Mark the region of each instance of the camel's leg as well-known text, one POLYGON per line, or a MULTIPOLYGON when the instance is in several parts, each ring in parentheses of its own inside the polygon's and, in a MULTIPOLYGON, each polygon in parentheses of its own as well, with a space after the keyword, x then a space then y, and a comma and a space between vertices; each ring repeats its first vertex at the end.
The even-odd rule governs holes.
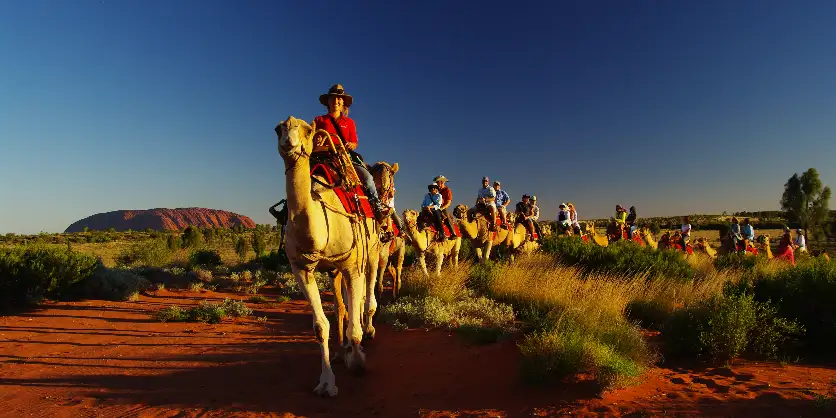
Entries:
POLYGON ((459 253, 461 245, 461 241, 459 239, 454 245, 451 256, 452 256, 452 264, 454 268, 458 268, 459 253))
POLYGON ((481 263, 484 261, 483 258, 483 250, 482 248, 478 246, 474 246, 474 251, 476 255, 478 264, 479 263, 481 263))
MULTIPOLYGON (((375 335, 375 329, 373 325, 373 319, 377 306, 377 299, 375 295, 375 288, 377 283, 378 269, 377 263, 371 263, 375 265, 370 266, 368 273, 369 275, 366 280, 367 286, 365 290, 366 291, 363 324, 363 339, 373 339, 375 335)), ((381 263, 385 262, 379 258, 380 251, 374 253, 379 256, 371 257, 381 263)), ((383 277, 381 272, 380 280, 382 284, 383 277)))
POLYGON ((365 354, 363 353, 361 343, 363 334, 362 330, 361 317, 364 306, 363 299, 366 286, 365 275, 356 266, 352 266, 342 272, 347 277, 349 294, 346 300, 346 304, 349 320, 349 325, 348 346, 346 346, 346 363, 350 371, 357 373, 365 371, 365 354))
POLYGON ((330 355, 328 347, 329 339, 330 325, 323 309, 318 288, 313 272, 299 269, 298 267, 292 266, 293 272, 299 286, 303 291, 307 300, 310 302, 313 312, 313 321, 314 331, 321 350, 321 373, 318 384, 314 390, 315 393, 322 396, 336 396, 338 392, 338 388, 335 384, 335 378, 330 361, 330 355))
POLYGON ((426 265, 425 254, 424 252, 420 252, 418 256, 418 262, 420 267, 426 276, 429 276, 426 265))
POLYGON ((439 249, 436 253, 436 276, 440 276, 443 262, 444 260, 444 253, 442 249, 439 249))
POLYGON ((389 257, 388 254, 388 250, 379 252, 378 265, 378 276, 376 284, 377 291, 377 295, 380 295, 382 297, 384 285, 384 279, 386 270, 389 263, 388 262, 389 257))
MULTIPOLYGON (((331 275, 332 281, 332 288, 334 293, 335 303, 335 314, 337 321, 338 328, 337 333, 338 341, 338 347, 342 347, 346 345, 345 327, 347 318, 347 312, 345 306, 343 297, 344 295, 343 289, 345 280, 341 272, 337 271, 336 273, 331 275)), ((337 350, 334 359, 338 358, 342 355, 339 350, 337 350)))
POLYGON ((405 255, 405 245, 401 245, 398 251, 397 255, 395 268, 393 276, 393 299, 397 299, 400 290, 401 284, 402 271, 405 255))

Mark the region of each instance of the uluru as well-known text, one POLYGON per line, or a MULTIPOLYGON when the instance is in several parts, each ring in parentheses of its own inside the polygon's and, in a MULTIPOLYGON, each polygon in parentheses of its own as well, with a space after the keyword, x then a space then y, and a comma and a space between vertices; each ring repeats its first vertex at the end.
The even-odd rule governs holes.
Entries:
POLYGON ((257 225, 252 219, 246 216, 222 210, 202 208, 178 208, 172 209, 160 208, 141 210, 119 210, 96 214, 75 222, 68 227, 64 232, 83 232, 85 227, 90 230, 106 230, 113 227, 116 231, 124 231, 131 230, 138 231, 150 228, 154 230, 181 230, 190 225, 202 228, 230 228, 240 224, 247 228, 253 228, 257 225))

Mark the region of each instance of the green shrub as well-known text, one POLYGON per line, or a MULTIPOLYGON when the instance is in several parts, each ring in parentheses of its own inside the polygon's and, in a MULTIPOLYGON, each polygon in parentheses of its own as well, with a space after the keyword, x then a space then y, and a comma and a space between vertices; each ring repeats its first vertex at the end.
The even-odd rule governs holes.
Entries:
POLYGON ((245 237, 241 235, 236 242, 235 249, 239 259, 242 263, 246 261, 247 249, 248 245, 245 237))
POLYGON ((180 241, 175 235, 171 234, 169 234, 166 239, 167 247, 170 251, 175 251, 180 248, 180 241))
POLYGON ((118 266, 139 266, 162 267, 168 263, 172 254, 165 242, 158 240, 152 240, 148 241, 134 243, 120 252, 117 256, 115 261, 118 266))
POLYGON ((502 304, 484 297, 476 298, 467 298, 455 301, 445 301, 433 296, 418 297, 404 296, 393 303, 382 307, 380 311, 381 320, 385 323, 393 324, 398 323, 412 328, 425 327, 462 331, 462 336, 473 342, 482 343, 495 341, 513 330, 514 314, 510 305, 502 304))
POLYGON ((264 233, 260 232, 255 232, 252 237, 251 244, 256 257, 257 258, 261 256, 265 253, 266 249, 266 242, 265 238, 264 233))
POLYGON ((680 252, 672 251, 660 251, 644 246, 639 246, 634 243, 620 241, 605 247, 588 244, 577 238, 554 235, 543 240, 542 250, 548 253, 555 254, 560 262, 566 265, 573 266, 587 274, 594 273, 601 273, 628 276, 645 274, 651 279, 663 276, 689 281, 693 278, 694 273, 692 268, 685 260, 680 252))
POLYGON ((151 285, 150 281, 128 269, 120 269, 100 268, 90 277, 85 282, 85 296, 89 298, 116 301, 122 301, 129 300, 132 296, 148 289, 151 285))
POLYGON ((274 250, 257 258, 255 262, 261 263, 264 268, 273 271, 278 271, 287 270, 290 264, 284 249, 280 250, 274 250))
POLYGON ((16 247, 0 248, 0 310, 21 308, 36 302, 45 297, 59 299, 68 297, 73 287, 91 276, 100 264, 94 256, 76 252, 63 248, 30 245, 16 247))
POLYGON ((221 257, 217 250, 203 249, 193 251, 190 255, 189 260, 190 266, 195 267, 195 266, 214 267, 218 266, 222 264, 221 257))
POLYGON ((836 263, 818 258, 811 258, 794 267, 786 268, 764 276, 755 278, 751 284, 756 299, 777 306, 777 311, 780 316, 800 322, 806 331, 802 340, 808 353, 812 355, 822 355, 831 359, 836 357, 836 353, 833 349, 836 344, 836 296, 836 263))
POLYGON ((663 327, 662 331, 665 342, 666 355, 673 358, 687 358, 704 357, 717 361, 729 361, 746 354, 775 359, 786 347, 786 343, 803 332, 803 327, 793 321, 780 317, 776 308, 767 303, 757 302, 752 294, 727 291, 710 299, 674 312, 663 327))
POLYGON ((184 248, 190 248, 197 247, 201 244, 203 236, 199 228, 190 225, 185 228, 182 234, 182 240, 184 248))
POLYGON ((196 306, 185 309, 178 306, 169 306, 156 312, 151 316, 156 320, 162 322, 200 322, 214 324, 221 322, 226 316, 241 317, 252 315, 252 310, 246 306, 244 302, 230 299, 225 299, 221 305, 204 301, 201 302, 196 306))

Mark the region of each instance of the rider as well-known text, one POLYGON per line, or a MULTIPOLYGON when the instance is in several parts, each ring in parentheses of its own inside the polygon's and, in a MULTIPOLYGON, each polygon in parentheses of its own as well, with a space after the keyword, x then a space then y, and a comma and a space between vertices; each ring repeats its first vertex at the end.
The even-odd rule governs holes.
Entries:
POLYGON ((532 215, 531 218, 533 220, 533 224, 538 236, 542 238, 542 234, 541 229, 539 222, 540 210, 539 206, 537 206, 537 199, 536 195, 532 195, 531 198, 532 215))
POLYGON ((571 228, 571 214, 566 203, 561 203, 559 206, 559 211, 557 217, 557 224, 559 228, 559 232, 563 232, 570 228, 571 228))
POLYGON ((493 186, 495 190, 496 194, 495 203, 496 207, 501 219, 503 227, 507 229, 507 207, 510 202, 510 196, 502 189, 499 181, 494 181, 493 186))
MULTIPOLYGON (((349 108, 353 102, 352 96, 346 94, 342 86, 337 83, 329 89, 328 93, 320 95, 319 100, 328 110, 327 114, 316 117, 314 121, 317 129, 322 129, 328 132, 333 140, 342 142, 350 155, 352 163, 363 185, 370 204, 378 221, 383 222, 393 210, 381 202, 376 189, 373 178, 367 169, 361 155, 356 152, 358 142, 355 122, 348 117, 349 108)), ((324 137, 319 140, 324 142, 324 137)))
POLYGON ((436 238, 437 241, 443 241, 445 238, 443 227, 442 217, 440 209, 442 204, 442 197, 439 191, 439 186, 435 184, 429 184, 428 189, 429 193, 426 194, 422 203, 422 210, 430 212, 432 214, 435 225, 437 231, 436 238))
POLYGON ((687 251, 687 245, 690 240, 692 229, 688 216, 683 216, 683 222, 681 226, 681 239, 680 244, 682 245, 683 251, 687 251))
MULTIPOLYGON (((395 207, 394 196, 397 190, 392 186, 391 195, 387 197, 389 198, 383 203, 392 209, 390 216, 398 229, 398 236, 409 237, 405 232, 404 224, 398 215, 395 207)), ((391 230, 387 230, 384 234, 385 235, 381 240, 383 243, 387 242, 396 236, 391 230)))
POLYGON ((477 191, 476 207, 470 208, 467 213, 468 221, 472 222, 477 211, 482 213, 488 217, 489 231, 496 231, 496 223, 497 209, 495 203, 496 191, 490 187, 489 179, 486 175, 482 180, 482 188, 477 191))
POLYGON ((456 239, 455 229, 453 225, 452 220, 447 210, 452 205, 452 192, 450 188, 446 186, 447 178, 440 174, 433 179, 434 183, 439 187, 439 192, 442 197, 442 204, 440 210, 444 221, 448 227, 451 233, 449 237, 450 240, 456 239))
POLYGON ((534 230, 533 222, 531 218, 532 212, 531 204, 529 200, 530 196, 525 193, 522 197, 522 201, 517 203, 515 212, 516 216, 515 223, 524 225, 527 231, 526 239, 530 239, 533 238, 534 230))
POLYGON ((633 234, 637 227, 636 225, 637 215, 635 206, 631 206, 629 210, 629 215, 626 216, 625 222, 628 229, 628 238, 631 239, 633 238, 633 234))

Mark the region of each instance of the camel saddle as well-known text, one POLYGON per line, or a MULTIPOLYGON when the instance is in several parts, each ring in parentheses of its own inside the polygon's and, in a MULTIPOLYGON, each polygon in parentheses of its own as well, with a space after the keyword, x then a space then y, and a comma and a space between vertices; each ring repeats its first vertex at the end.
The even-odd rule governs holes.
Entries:
MULTIPOLYGON (((419 231, 422 231, 428 229, 434 233, 438 233, 438 232, 434 224, 434 220, 433 215, 422 210, 418 217, 417 227, 419 231)), ((442 223, 444 236, 449 237, 451 236, 451 232, 448 226, 442 223)), ((461 233, 457 224, 453 223, 455 231, 454 232, 457 237, 461 237, 461 233)))
POLYGON ((342 204, 344 209, 347 213, 356 214, 365 218, 374 218, 374 214, 361 184, 352 188, 346 187, 343 183, 343 176, 341 175, 333 158, 323 157, 317 156, 315 163, 312 159, 312 167, 310 173, 312 180, 334 191, 342 204))

